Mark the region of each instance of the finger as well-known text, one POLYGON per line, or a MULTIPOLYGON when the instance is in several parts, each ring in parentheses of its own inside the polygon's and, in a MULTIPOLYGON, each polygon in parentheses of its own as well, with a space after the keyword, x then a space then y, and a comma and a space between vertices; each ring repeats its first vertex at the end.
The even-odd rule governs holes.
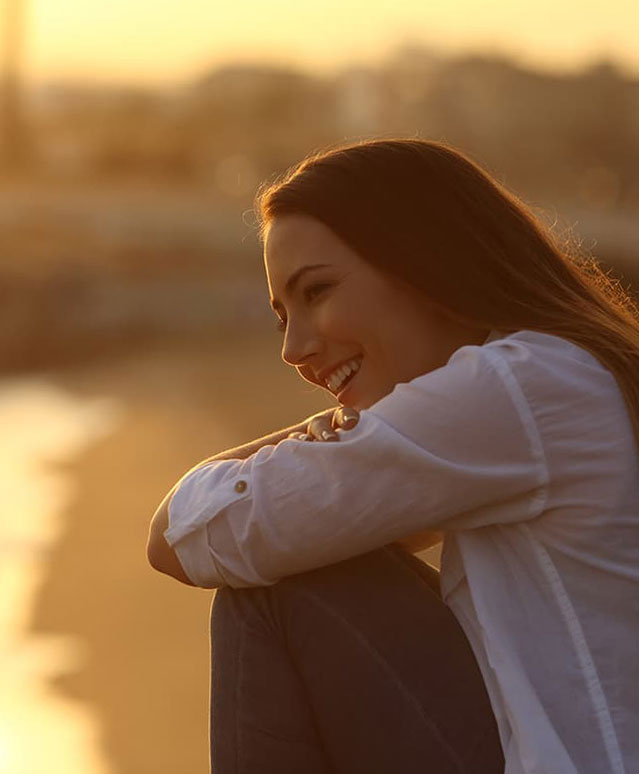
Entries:
POLYGON ((347 429, 351 429, 356 425, 359 420, 359 413, 355 408, 341 406, 334 412, 334 426, 338 426, 347 429))
POLYGON ((330 419, 327 417, 315 417, 308 423, 307 431, 313 438, 322 441, 336 441, 340 438, 333 428, 330 419))
POLYGON ((300 432, 299 431, 295 431, 288 434, 287 438, 294 439, 302 441, 306 441, 313 440, 309 434, 300 432))

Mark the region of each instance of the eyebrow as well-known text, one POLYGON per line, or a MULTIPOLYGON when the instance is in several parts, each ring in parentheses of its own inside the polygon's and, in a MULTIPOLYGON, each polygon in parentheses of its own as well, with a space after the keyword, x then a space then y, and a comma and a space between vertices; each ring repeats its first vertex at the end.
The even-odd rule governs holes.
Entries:
MULTIPOLYGON (((328 267, 332 266, 329 264, 309 264, 311 265, 306 265, 297 270, 290 276, 285 284, 285 293, 291 296, 300 278, 307 272, 315 269, 328 267)), ((282 306, 281 302, 276 298, 272 298, 270 301, 271 307, 274 309, 282 306)))

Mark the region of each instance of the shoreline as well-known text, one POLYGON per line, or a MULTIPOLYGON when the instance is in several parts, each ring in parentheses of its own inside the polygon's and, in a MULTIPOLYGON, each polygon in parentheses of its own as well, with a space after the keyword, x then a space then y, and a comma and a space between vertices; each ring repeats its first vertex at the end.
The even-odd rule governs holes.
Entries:
MULTIPOLYGON (((209 648, 209 614, 215 591, 188 587, 152 570, 145 557, 149 521, 165 493, 195 463, 215 453, 260 437, 334 404, 326 392, 305 383, 280 360, 280 340, 269 331, 260 338, 239 332, 234 336, 179 346, 165 345, 45 373, 47 381, 82 401, 109 398, 121 407, 117 426, 72 458, 52 464, 73 480, 73 492, 58 514, 62 526, 56 542, 49 551, 28 625, 30 637, 74 638, 84 657, 46 679, 51 691, 63 700, 79 701, 90 709, 98 723, 95 745, 116 774, 208 774, 209 648)), ((438 549, 419 556, 437 565, 438 549)))
POLYGON ((59 539, 63 525, 59 515, 72 495, 73 483, 67 474, 66 461, 83 452, 117 423, 117 406, 99 401, 76 401, 39 374, 10 379, 0 379, 0 417, 4 431, 0 470, 0 488, 4 494, 5 516, 0 522, 0 573, 4 595, 0 611, 0 643, 3 653, 3 690, 0 699, 0 768, 12 774, 30 774, 51 769, 51 761, 56 761, 58 771, 81 771, 87 774, 112 774, 95 743, 98 727, 98 718, 90 705, 51 691, 49 687, 50 678, 81 666, 86 656, 82 641, 67 632, 35 633, 28 624, 47 569, 48 553, 59 539), (38 744, 32 745, 33 729, 37 728, 38 744))
POLYGON ((173 774, 177 771, 208 773, 209 615, 214 591, 190 588, 158 573, 147 564, 145 550, 149 521, 165 493, 185 471, 202 458, 287 425, 330 404, 328 396, 305 386, 279 362, 279 340, 270 333, 261 339, 238 336, 205 345, 200 341, 184 347, 158 347, 112 359, 46 373, 47 380, 82 400, 107 396, 123 407, 118 427, 62 466, 74 482, 74 493, 58 516, 64 523, 57 542, 50 550, 28 629, 31 636, 71 636, 81 643, 86 656, 84 662, 49 679, 54 694, 88 704, 98 718, 100 730, 97 744, 116 774, 173 774), (263 383, 263 400, 256 399, 263 383))

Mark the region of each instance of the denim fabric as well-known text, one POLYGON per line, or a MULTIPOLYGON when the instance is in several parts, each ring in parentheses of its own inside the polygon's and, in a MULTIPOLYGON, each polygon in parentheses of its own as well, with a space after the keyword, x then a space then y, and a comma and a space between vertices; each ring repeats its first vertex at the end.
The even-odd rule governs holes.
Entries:
POLYGON ((271 586, 243 588, 222 587, 216 591, 211 614, 211 769, 214 774, 488 774, 504 774, 504 761, 495 720, 477 663, 462 628, 439 596, 439 572, 393 544, 351 559, 286 578, 271 586))

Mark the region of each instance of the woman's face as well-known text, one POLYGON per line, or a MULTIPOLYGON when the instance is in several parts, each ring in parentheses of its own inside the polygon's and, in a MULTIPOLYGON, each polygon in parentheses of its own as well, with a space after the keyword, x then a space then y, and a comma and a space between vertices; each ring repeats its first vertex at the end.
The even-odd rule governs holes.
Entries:
POLYGON ((427 299, 423 292, 408 283, 385 274, 365 261, 320 221, 305 215, 286 215, 273 220, 265 235, 264 258, 271 303, 278 318, 284 323, 282 358, 288 364, 296 367, 302 378, 327 390, 342 404, 361 410, 367 408, 392 391, 394 386, 445 365, 452 354, 463 344, 482 344, 490 332, 454 320, 443 308, 427 299), (346 373, 337 367, 355 360, 355 370, 342 381, 346 373))

